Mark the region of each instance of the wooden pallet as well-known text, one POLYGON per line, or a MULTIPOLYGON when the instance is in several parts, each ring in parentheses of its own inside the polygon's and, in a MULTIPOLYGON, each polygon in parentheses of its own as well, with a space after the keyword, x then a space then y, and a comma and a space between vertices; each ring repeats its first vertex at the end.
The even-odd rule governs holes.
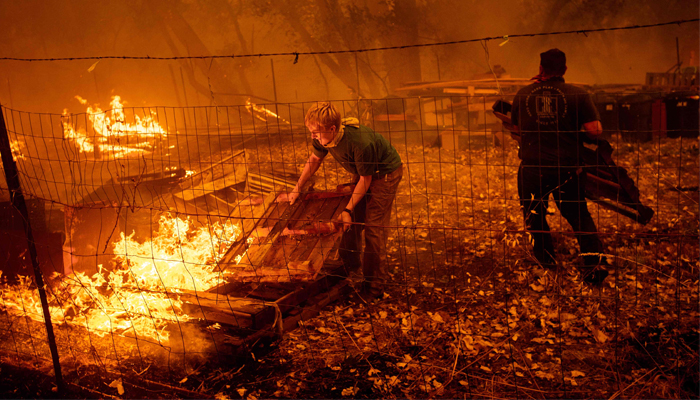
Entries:
MULTIPOLYGON (((218 196, 217 203, 210 203, 213 197, 208 195, 184 199, 172 196, 176 212, 190 213, 198 220, 203 216, 221 216, 240 224, 242 232, 216 267, 224 278, 224 283, 206 292, 179 290, 173 293, 183 302, 183 312, 191 317, 187 330, 175 323, 170 329, 173 339, 193 329, 202 331, 201 337, 211 342, 216 352, 227 354, 243 351, 250 344, 265 336, 273 336, 292 327, 302 318, 308 318, 318 313, 323 306, 340 298, 347 290, 345 269, 337 259, 337 250, 343 232, 338 230, 325 234, 286 234, 290 230, 298 232, 312 228, 319 221, 329 222, 337 218, 346 205, 353 190, 353 185, 344 185, 331 192, 309 192, 293 205, 286 202, 275 202, 280 192, 271 192, 263 196, 249 196, 231 190, 232 195, 225 198, 218 196), (241 262, 236 262, 237 256, 242 256, 241 262)), ((140 237, 149 237, 154 221, 161 214, 144 211, 128 212, 128 224, 122 225, 117 209, 84 209, 74 231, 89 236, 72 238, 83 244, 92 244, 95 248, 104 249, 123 228, 141 230, 140 237), (101 231, 94 232, 87 229, 91 220, 104 220, 106 215, 110 216, 107 229, 100 224, 93 228, 101 231)), ((76 254, 73 267, 84 266, 87 273, 95 264, 95 254, 81 248, 76 254)), ((113 254, 98 255, 109 261, 113 254)), ((188 338, 182 338, 181 342, 186 343, 188 338)))
POLYGON ((224 256, 218 265, 228 281, 251 282, 294 282, 314 280, 326 261, 336 255, 342 232, 340 228, 324 234, 289 234, 289 232, 311 232, 321 223, 327 227, 336 219, 345 207, 352 192, 353 185, 342 185, 332 192, 313 192, 307 194, 293 205, 287 202, 273 202, 279 193, 272 192, 263 200, 262 205, 265 209, 260 218, 243 220, 243 234, 224 256))
MULTIPOLYGON (((257 341, 264 337, 274 338, 286 331, 296 329, 299 321, 314 317, 327 305, 347 295, 350 290, 346 271, 341 262, 333 261, 325 264, 314 280, 302 283, 286 282, 281 283, 273 282, 254 283, 248 282, 230 282, 219 286, 205 293, 187 293, 179 298, 184 301, 183 311, 195 319, 187 323, 200 329, 203 338, 211 343, 211 350, 224 355, 246 354, 257 341)), ((176 338, 179 332, 174 325, 171 334, 176 338)))
POLYGON ((218 264, 226 282, 204 293, 186 293, 181 299, 185 301, 184 311, 194 318, 219 353, 239 353, 264 336, 273 336, 297 326, 298 321, 317 315, 324 306, 339 299, 348 292, 347 271, 336 255, 342 233, 341 229, 325 234, 303 234, 289 235, 289 231, 300 232, 314 227, 317 221, 333 221, 346 206, 353 189, 353 185, 343 185, 331 192, 309 192, 294 205, 284 202, 274 202, 280 193, 272 192, 262 198, 251 198, 243 201, 230 213, 231 217, 240 218, 243 233, 218 264), (241 255, 240 263, 235 261, 241 255))

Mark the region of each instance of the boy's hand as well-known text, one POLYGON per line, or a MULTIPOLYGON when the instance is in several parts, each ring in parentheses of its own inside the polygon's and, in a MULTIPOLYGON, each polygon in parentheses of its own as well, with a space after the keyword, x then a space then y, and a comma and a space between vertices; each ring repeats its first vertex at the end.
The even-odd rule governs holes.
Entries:
POLYGON ((289 193, 288 194, 288 201, 292 204, 294 204, 297 200, 299 198, 300 194, 298 191, 295 190, 289 193))
POLYGON ((282 193, 276 198, 275 202, 289 202, 292 204, 294 204, 298 198, 300 194, 299 192, 295 190, 296 191, 282 193))

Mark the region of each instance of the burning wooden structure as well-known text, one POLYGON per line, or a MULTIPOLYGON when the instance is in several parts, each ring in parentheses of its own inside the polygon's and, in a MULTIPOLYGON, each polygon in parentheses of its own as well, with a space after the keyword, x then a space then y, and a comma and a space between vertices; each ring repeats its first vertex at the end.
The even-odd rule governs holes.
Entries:
MULTIPOLYGON (((240 351, 248 341, 293 327, 302 316, 309 316, 347 290, 345 270, 336 258, 341 233, 332 222, 347 202, 352 188, 344 186, 332 192, 310 192, 294 205, 274 200, 295 185, 298 175, 266 163, 267 170, 246 160, 246 138, 234 144, 231 135, 217 136, 218 150, 200 148, 197 133, 178 132, 180 140, 158 125, 155 115, 147 113, 129 124, 117 97, 110 112, 95 109, 81 121, 66 114, 61 117, 61 137, 72 146, 70 152, 80 163, 80 170, 71 170, 73 190, 59 194, 64 228, 63 259, 59 262, 61 246, 57 241, 56 271, 48 281, 50 315, 57 332, 57 341, 75 348, 75 328, 87 341, 83 347, 90 351, 95 336, 129 343, 127 349, 147 342, 162 349, 184 353, 240 351), (170 153, 183 154, 191 158, 170 164, 170 153), (189 341, 194 335, 201 343, 195 346, 189 341)), ((11 327, 17 318, 31 324, 44 322, 40 302, 30 280, 20 277, 20 283, 3 286, 3 304, 11 327)), ((254 119, 272 118, 263 107, 249 105, 254 119)))

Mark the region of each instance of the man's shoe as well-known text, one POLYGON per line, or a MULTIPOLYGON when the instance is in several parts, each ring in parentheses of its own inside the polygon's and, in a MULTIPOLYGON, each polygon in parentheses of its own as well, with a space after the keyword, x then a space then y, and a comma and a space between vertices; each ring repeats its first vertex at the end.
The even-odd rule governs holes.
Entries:
POLYGON ((360 295, 362 299, 368 302, 376 298, 381 298, 383 293, 382 294, 382 290, 377 287, 376 283, 374 284, 368 281, 364 281, 361 288, 360 295))
POLYGON ((595 269, 583 270, 581 272, 583 277, 583 281, 591 285, 596 286, 600 286, 604 281, 609 274, 607 270, 597 268, 599 269, 595 269))

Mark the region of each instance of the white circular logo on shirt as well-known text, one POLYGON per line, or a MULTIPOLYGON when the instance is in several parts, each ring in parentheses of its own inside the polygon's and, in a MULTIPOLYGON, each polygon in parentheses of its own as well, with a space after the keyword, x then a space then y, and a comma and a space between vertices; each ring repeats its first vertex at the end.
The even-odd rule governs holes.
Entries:
POLYGON ((536 89, 526 97, 526 108, 527 112, 530 117, 536 117, 538 124, 546 126, 557 123, 558 119, 566 116, 568 109, 568 105, 566 97, 559 88, 547 85, 544 85, 536 89), (534 104, 530 101, 534 96, 534 104), (558 99, 562 100, 560 105, 558 99))

